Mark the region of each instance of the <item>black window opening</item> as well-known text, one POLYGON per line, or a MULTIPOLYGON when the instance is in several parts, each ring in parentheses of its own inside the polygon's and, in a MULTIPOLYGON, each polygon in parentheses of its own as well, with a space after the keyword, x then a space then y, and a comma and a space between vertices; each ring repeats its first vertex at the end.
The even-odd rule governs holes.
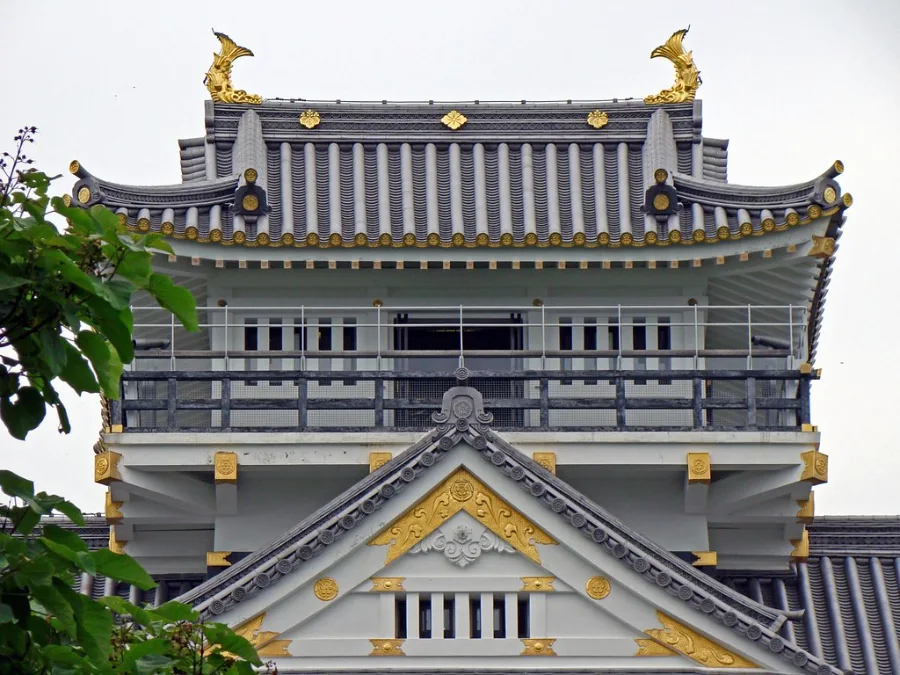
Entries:
MULTIPOLYGON (((583 348, 586 350, 598 350, 598 329, 595 318, 585 318, 583 329, 583 348)), ((587 370, 597 370, 597 358, 586 358, 584 362, 584 368, 587 370)), ((597 385, 597 380, 585 380, 584 385, 597 385)))
POLYGON ((517 600, 518 606, 518 638, 530 638, 530 600, 528 595, 520 595, 517 600))
MULTIPOLYGON (((573 333, 572 318, 560 318, 558 330, 559 336, 559 350, 563 352, 573 350, 573 333)), ((560 370, 567 371, 572 369, 572 357, 560 357, 560 370)), ((572 380, 568 379, 563 379, 560 383, 564 385, 568 385, 572 384, 572 380)))
MULTIPOLYGON (((259 350, 259 333, 258 320, 255 318, 248 318, 244 320, 243 338, 244 344, 244 351, 254 352, 259 350)), ((257 366, 256 359, 250 358, 246 358, 246 370, 250 371, 255 370, 257 366)), ((254 380, 247 380, 247 386, 256 386, 257 382, 254 380)))
MULTIPOLYGON (((318 320, 317 345, 317 350, 321 352, 329 352, 333 350, 332 342, 333 334, 331 323, 331 319, 323 318, 318 320)), ((324 357, 318 358, 318 370, 330 370, 332 363, 330 358, 324 357)), ((321 386, 327 386, 331 384, 331 379, 320 379, 317 383, 321 386)))
POLYGON ((506 610, 504 598, 501 596, 494 596, 493 601, 493 634, 495 639, 506 638, 506 610))
MULTIPOLYGON (((639 351, 647 350, 647 332, 646 319, 641 317, 634 317, 632 327, 632 350, 639 351)), ((634 358, 633 363, 635 370, 646 370, 647 366, 647 356, 639 356, 634 358)), ((642 379, 638 380, 636 379, 634 384, 646 384, 646 380, 642 379)))
MULTIPOLYGON (((484 612, 491 612, 493 638, 502 639, 507 637, 507 609, 504 594, 484 596, 480 593, 462 594, 446 593, 443 598, 443 606, 439 609, 443 611, 443 639, 452 639, 458 637, 456 631, 457 601, 468 603, 468 611, 469 625, 464 629, 470 639, 484 639, 484 612)), ((439 611, 433 605, 432 595, 421 594, 418 599, 418 638, 423 639, 430 639, 434 637, 434 611, 439 611)), ((408 619, 409 599, 407 595, 398 595, 394 599, 395 625, 394 635, 398 639, 408 639, 410 627, 408 619)), ((529 622, 529 597, 524 594, 516 598, 518 613, 518 624, 514 629, 518 637, 530 637, 529 622)))
POLYGON ((455 638, 455 619, 456 617, 454 597, 451 595, 445 595, 444 600, 444 605, 443 609, 444 613, 444 639, 450 639, 455 638))
POLYGON ((427 596, 420 596, 419 603, 419 638, 431 638, 432 634, 432 605, 431 598, 427 596))
MULTIPOLYGON (((269 318, 268 333, 269 351, 274 352, 278 352, 283 351, 283 341, 282 318, 269 318)), ((280 359, 270 358, 270 370, 280 370, 282 366, 280 359)), ((268 382, 270 386, 281 386, 281 380, 272 380, 268 382)))
POLYGON ((395 599, 395 637, 399 639, 407 639, 407 601, 405 596, 397 596, 395 599))
POLYGON ((470 638, 476 639, 482 637, 481 599, 479 595, 469 595, 470 614, 469 612, 470 624, 470 638))
MULTIPOLYGON (((658 319, 657 332, 657 348, 660 350, 672 350, 672 329, 670 317, 661 317, 658 319)), ((659 358, 658 370, 662 371, 668 371, 672 369, 672 364, 671 357, 665 356, 659 358)), ((672 383, 671 379, 662 378, 658 381, 660 385, 668 385, 672 383)))
MULTIPOLYGON (((607 327, 609 350, 619 351, 621 347, 620 337, 621 333, 617 318, 611 318, 607 327)), ((614 370, 619 368, 618 357, 609 357, 608 364, 609 369, 614 370)), ((609 380, 608 385, 615 385, 615 380, 609 380)))
MULTIPOLYGON (((357 333, 356 318, 343 318, 342 334, 343 350, 347 352, 354 352, 358 350, 357 341, 358 337, 357 333)), ((356 369, 357 361, 355 357, 345 357, 343 370, 352 371, 356 369)), ((344 379, 343 384, 347 386, 351 386, 356 384, 356 379, 344 379)))

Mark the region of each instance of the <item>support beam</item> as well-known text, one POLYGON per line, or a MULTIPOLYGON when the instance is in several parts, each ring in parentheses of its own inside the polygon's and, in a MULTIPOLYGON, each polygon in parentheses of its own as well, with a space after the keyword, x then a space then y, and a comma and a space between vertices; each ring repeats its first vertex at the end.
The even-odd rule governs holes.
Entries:
POLYGON ((216 508, 217 515, 237 515, 237 484, 225 484, 216 484, 215 488, 216 508))
POLYGON ((802 466, 761 473, 740 472, 711 484, 708 502, 709 513, 735 513, 782 495, 789 494, 798 489, 801 479, 802 466))
POLYGON ((120 467, 121 481, 129 492, 153 501, 187 511, 204 515, 214 514, 216 510, 214 486, 196 479, 183 475, 168 473, 155 473, 120 467))

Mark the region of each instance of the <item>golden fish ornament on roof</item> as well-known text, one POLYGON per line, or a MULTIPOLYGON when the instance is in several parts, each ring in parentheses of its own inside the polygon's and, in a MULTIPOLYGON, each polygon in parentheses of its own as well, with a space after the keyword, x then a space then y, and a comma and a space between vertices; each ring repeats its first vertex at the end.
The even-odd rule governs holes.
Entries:
POLYGON ((262 96, 255 94, 249 94, 245 91, 234 89, 231 79, 231 71, 233 62, 243 56, 254 56, 252 51, 238 45, 226 34, 213 31, 214 35, 220 40, 220 53, 214 55, 214 60, 207 73, 204 81, 214 102, 244 104, 262 104, 262 96))
POLYGON ((664 57, 673 63, 676 73, 676 78, 673 86, 658 93, 644 98, 644 102, 648 104, 660 104, 689 102, 694 100, 697 90, 702 82, 699 71, 693 61, 692 52, 684 50, 682 42, 689 30, 689 28, 677 31, 668 39, 664 45, 660 45, 651 52, 651 58, 664 57))

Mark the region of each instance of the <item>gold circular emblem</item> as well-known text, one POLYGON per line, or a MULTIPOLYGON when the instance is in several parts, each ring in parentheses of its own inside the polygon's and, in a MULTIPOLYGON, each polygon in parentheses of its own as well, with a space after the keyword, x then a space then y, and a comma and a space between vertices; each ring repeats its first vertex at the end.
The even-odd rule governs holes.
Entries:
POLYGON ((389 653, 389 652, 393 651, 393 644, 389 642, 384 642, 381 647, 382 651, 389 653))
POLYGON ((415 245, 416 241, 416 235, 413 233, 406 233, 403 237, 403 244, 406 246, 411 246, 415 245))
POLYGON ((835 171, 839 174, 843 173, 844 169, 844 166, 841 160, 836 160, 834 163, 833 167, 835 171))
POLYGON ((368 236, 364 233, 360 232, 355 235, 354 240, 354 244, 357 246, 365 246, 368 242, 368 236))
POLYGON ((538 238, 536 233, 530 232, 525 235, 524 242, 527 245, 532 246, 538 244, 538 238))
POLYGON ((458 480, 453 483, 450 488, 450 493, 453 498, 461 502, 469 500, 474 493, 474 487, 469 481, 463 480, 458 480))
MULTIPOLYGON (((123 212, 119 212, 115 215, 117 215, 118 224, 121 226, 127 226, 127 213, 123 212)), ((68 195, 64 196, 68 198, 68 195)))
POLYGON ((730 232, 728 226, 722 226, 717 229, 716 234, 719 240, 725 240, 729 238, 730 232))
POLYGON ((270 238, 268 234, 264 232, 257 234, 256 241, 258 245, 262 246, 266 246, 271 242, 270 238))
POLYGON ((214 229, 210 231, 210 241, 217 243, 222 241, 222 231, 218 229, 214 229))
POLYGON ((332 246, 338 246, 342 243, 342 239, 341 234, 335 232, 330 235, 328 239, 328 244, 332 246))
POLYGON ((69 169, 70 173, 75 174, 79 173, 80 167, 80 163, 76 160, 72 160, 69 165, 69 169))
POLYGON ((244 173, 245 180, 249 183, 254 183, 258 178, 258 172, 252 168, 248 168, 244 173))
POLYGON ((392 242, 392 238, 390 234, 384 233, 379 236, 378 243, 383 246, 390 246, 392 242))
POLYGON ((767 218, 762 221, 761 225, 764 232, 769 232, 773 231, 775 227, 775 222, 773 218, 767 218))
POLYGON ((692 237, 693 241, 697 242, 701 242, 705 241, 706 237, 705 230, 697 229, 692 233, 692 237))
POLYGON ((790 226, 794 226, 800 223, 800 219, 799 214, 793 212, 786 215, 786 223, 790 226))
POLYGON ((837 197, 836 191, 833 186, 829 186, 825 188, 823 193, 823 197, 826 203, 830 204, 834 202, 837 197))
POLYGON ((228 458, 226 459, 220 459, 217 463, 216 467, 219 473, 225 475, 231 475, 235 473, 236 469, 236 462, 232 459, 228 458))
POLYGON ((108 472, 109 466, 109 461, 106 457, 102 457, 97 460, 96 465, 97 473, 102 475, 108 472))
POLYGON ((500 240, 501 245, 505 246, 509 246, 513 244, 513 235, 510 233, 502 233, 500 240))
POLYGON ((140 231, 144 232, 149 231, 151 224, 150 220, 146 218, 140 218, 137 222, 137 226, 140 231))
POLYGON ((655 245, 658 241, 658 236, 656 232, 646 232, 645 239, 646 243, 650 245, 655 245))
POLYGON ((545 647, 545 646, 542 642, 538 641, 533 643, 532 646, 533 651, 538 653, 543 651, 545 647))
POLYGON ((554 246, 559 246, 562 242, 562 238, 560 233, 555 232, 550 234, 549 239, 549 243, 554 246))
POLYGON ((586 241, 586 235, 582 232, 578 232, 573 235, 573 243, 578 246, 584 245, 586 241))
POLYGON ((283 233, 280 240, 283 246, 292 246, 294 242, 294 237, 292 233, 286 232, 288 233, 283 233))
POLYGON ((815 219, 821 216, 823 210, 818 205, 814 204, 808 208, 807 212, 808 218, 815 219))
POLYGON ((246 240, 246 233, 242 231, 238 231, 233 234, 233 242, 239 245, 243 244, 246 240))
POLYGON ((621 241, 622 245, 626 246, 630 246, 633 242, 633 234, 625 232, 621 236, 621 241))
MULTIPOLYGON (((61 197, 63 202, 66 207, 70 207, 72 203, 72 199, 70 194, 65 194, 61 197)), ((117 214, 120 216, 120 220, 121 220, 121 216, 125 214, 117 214)))
POLYGON ((84 186, 79 189, 77 193, 77 197, 78 201, 82 204, 86 204, 90 201, 91 197, 91 190, 86 186, 84 186))
POLYGON ((259 200, 257 196, 253 194, 245 195, 242 201, 242 208, 246 211, 256 211, 259 207, 259 200))
POLYGON ((603 232, 598 235, 598 244, 605 246, 609 244, 610 238, 609 234, 607 232, 603 232))
POLYGON ((174 224, 171 222, 163 222, 161 225, 160 230, 163 235, 169 236, 174 233, 174 224))
POLYGON ((668 236, 668 240, 672 243, 678 243, 681 241, 682 237, 680 230, 674 229, 669 231, 668 236))
POLYGON ((741 224, 740 231, 743 236, 747 236, 752 234, 752 223, 746 222, 741 224))
POLYGON ((383 586, 385 589, 389 589, 393 588, 393 581, 389 580, 383 582, 383 586))
POLYGON ((701 475, 705 473, 707 469, 707 462, 702 459, 695 459, 692 463, 691 468, 691 472, 695 475, 701 475))
POLYGON ((307 245, 314 246, 319 245, 320 239, 319 234, 312 232, 307 234, 306 241, 307 245))
POLYGON ((328 577, 324 577, 317 580, 314 586, 314 593, 319 600, 326 601, 333 600, 338 594, 338 587, 337 582, 333 579, 328 577))
POLYGON ((850 193, 845 193, 842 198, 842 202, 846 207, 850 207, 853 203, 853 199, 850 193))
POLYGON ((608 596, 611 589, 610 583, 607 578, 600 576, 594 576, 587 580, 585 588, 586 592, 591 598, 599 600, 608 596))
POLYGON ((480 246, 486 246, 491 242, 487 233, 480 233, 476 235, 475 243, 480 246))
POLYGON ((188 240, 197 240, 199 233, 197 227, 192 226, 185 229, 185 235, 188 240))
POLYGON ((816 459, 815 463, 815 467, 816 473, 820 475, 824 475, 827 471, 828 467, 827 459, 821 458, 821 457, 816 459))
POLYGON ((432 232, 427 235, 426 242, 430 246, 436 246, 440 244, 440 238, 439 234, 432 232))
POLYGON ((465 236, 461 233, 454 233, 451 240, 454 246, 463 246, 465 243, 465 236))
POLYGON ((540 580, 536 580, 533 582, 533 586, 536 590, 537 589, 543 588, 543 582, 540 580))
POLYGON ((380 468, 386 464, 388 460, 383 458, 382 459, 378 459, 373 462, 372 465, 373 470, 376 469, 380 468))
POLYGON ((653 199, 653 207, 658 211, 663 211, 669 208, 670 204, 669 196, 663 193, 658 193, 653 199))
POLYGON ((664 169, 660 168, 654 171, 654 178, 657 183, 662 183, 666 181, 668 177, 668 172, 664 169))

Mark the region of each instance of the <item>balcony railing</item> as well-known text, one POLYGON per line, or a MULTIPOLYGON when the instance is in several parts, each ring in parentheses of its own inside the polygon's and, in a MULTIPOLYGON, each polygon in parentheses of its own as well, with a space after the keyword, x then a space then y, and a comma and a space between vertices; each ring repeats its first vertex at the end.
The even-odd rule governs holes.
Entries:
MULTIPOLYGON (((444 392, 457 383, 455 372, 400 372, 393 370, 289 370, 242 372, 217 370, 213 371, 134 371, 123 374, 121 399, 111 404, 112 423, 129 432, 205 432, 420 431, 434 426, 430 415, 439 410, 444 392)), ((538 431, 798 430, 810 421, 809 404, 810 381, 817 375, 796 370, 708 370, 634 371, 630 370, 529 370, 515 373, 472 371, 466 384, 479 390, 498 430, 538 431)))

